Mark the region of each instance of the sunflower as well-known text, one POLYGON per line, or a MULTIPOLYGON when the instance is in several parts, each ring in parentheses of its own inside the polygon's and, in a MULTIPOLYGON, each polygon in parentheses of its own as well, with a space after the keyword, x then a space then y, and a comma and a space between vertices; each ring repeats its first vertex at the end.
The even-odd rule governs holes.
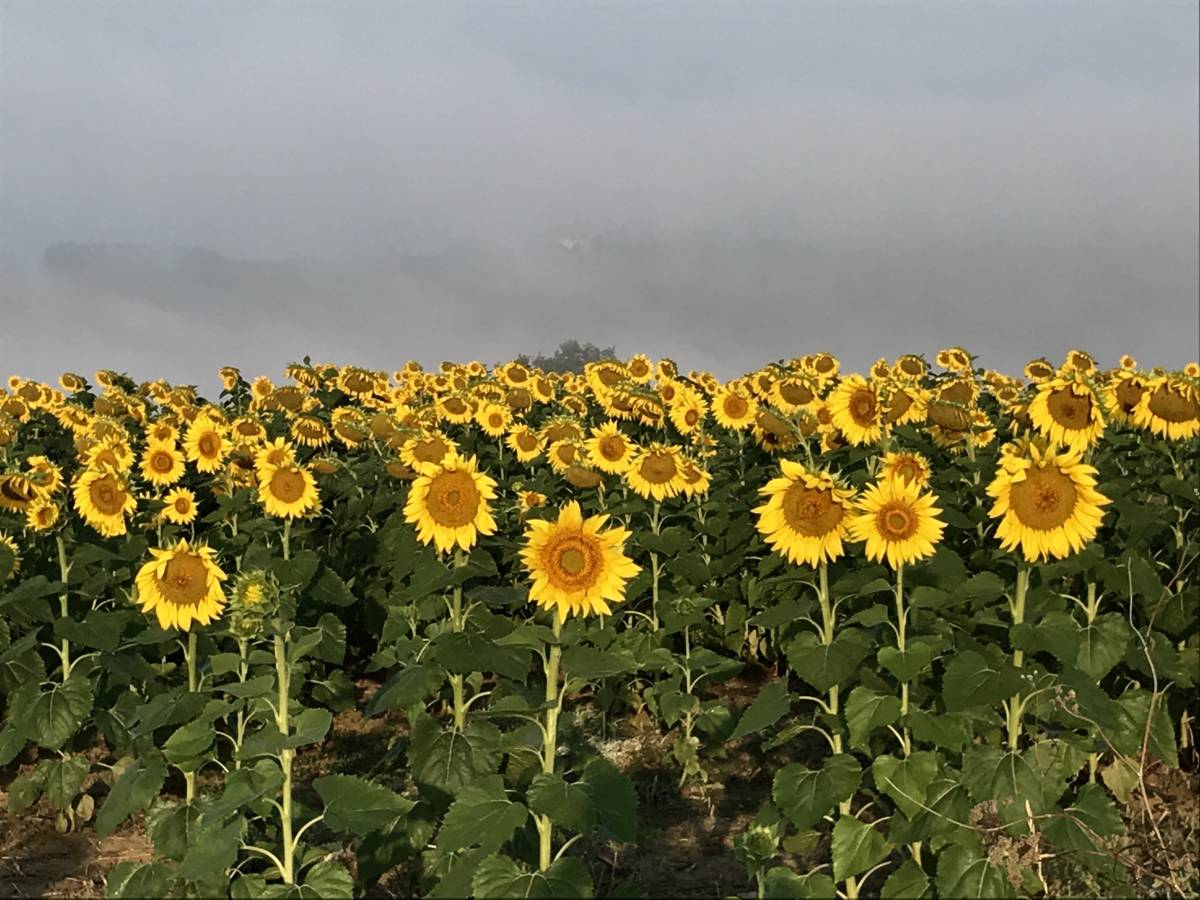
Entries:
POLYGON ((711 476, 707 469, 695 461, 684 457, 682 471, 684 482, 682 489, 683 494, 689 499, 707 494, 711 485, 711 476))
POLYGON ((414 469, 418 469, 424 464, 440 464, 443 460, 457 451, 456 444, 439 431, 430 431, 417 438, 411 438, 401 446, 400 452, 401 460, 414 469))
POLYGON ((31 503, 26 510, 26 526, 32 530, 40 532, 48 531, 53 528, 60 518, 60 509, 57 503, 50 499, 41 497, 31 503))
POLYGON ((472 419, 474 412, 474 407, 469 398, 456 395, 452 395, 438 400, 435 406, 438 417, 443 420, 455 424, 464 424, 472 419))
POLYGON ((785 413, 791 415, 802 409, 810 409, 814 403, 819 402, 815 386, 809 377, 803 375, 793 374, 776 380, 771 387, 771 402, 785 413))
POLYGON ((561 475, 565 473, 570 467, 587 462, 586 451, 583 441, 575 440, 561 440, 550 444, 547 450, 547 457, 551 467, 555 472, 561 475))
POLYGON ((160 514, 166 521, 179 525, 189 524, 195 520, 197 513, 197 507, 195 495, 191 490, 183 487, 177 487, 167 493, 163 499, 165 505, 160 514))
POLYGON ((616 422, 610 421, 592 429, 592 436, 585 444, 591 462, 599 469, 610 474, 620 474, 628 468, 637 449, 637 445, 619 430, 616 422))
POLYGON ((523 518, 526 513, 533 509, 545 506, 548 498, 545 494, 536 491, 526 490, 518 492, 518 504, 523 518))
POLYGON ((348 448, 358 447, 371 437, 371 430, 365 414, 361 409, 354 407, 340 407, 334 411, 331 417, 331 430, 333 435, 348 448))
POLYGON ((898 479, 884 479, 867 488, 857 504, 860 513, 850 519, 850 530, 854 540, 865 541, 867 557, 874 561, 886 560, 893 569, 916 562, 933 554, 935 546, 941 540, 945 525, 938 516, 942 510, 935 505, 936 498, 932 493, 922 492, 919 485, 898 479))
POLYGON ((537 459, 542 450, 542 441, 528 426, 520 425, 507 435, 505 441, 506 445, 512 450, 520 462, 527 463, 537 459))
POLYGON ((241 373, 238 368, 230 366, 224 366, 219 371, 219 376, 225 391, 230 392, 234 391, 241 378, 241 373))
POLYGON ((255 468, 262 470, 267 468, 291 465, 297 461, 294 447, 282 437, 277 437, 273 442, 265 444, 255 452, 255 468))
POLYGON ((854 374, 841 381, 827 401, 832 422, 852 445, 859 446, 877 442, 883 434, 882 421, 882 407, 876 388, 860 375, 854 374))
POLYGON ((426 464, 420 470, 421 474, 413 483, 404 509, 406 521, 416 525, 419 539, 426 544, 434 543, 439 552, 447 552, 456 546, 468 552, 477 541, 479 534, 490 535, 496 531, 497 525, 491 514, 489 501, 496 497, 496 481, 478 471, 476 457, 464 457, 452 452, 438 465, 426 464))
POLYGON ((197 471, 204 473, 213 473, 220 469, 230 449, 230 445, 225 436, 223 428, 206 416, 198 416, 187 429, 184 440, 184 449, 188 459, 194 463, 197 471))
POLYGON ((936 361, 939 366, 945 369, 960 373, 970 372, 972 367, 971 357, 967 351, 960 347, 951 347, 939 351, 936 356, 936 361))
POLYGON ((690 388, 686 388, 678 391, 674 402, 669 405, 669 418, 679 432, 684 435, 692 435, 702 428, 707 414, 707 403, 697 392, 690 388))
POLYGON ((8 510, 20 512, 24 512, 28 507, 39 495, 39 491, 31 479, 25 475, 15 474, 0 474, 0 510, 8 510))
POLYGON ((1074 379, 1054 378, 1039 384, 1037 392, 1029 404, 1028 413, 1035 428, 1046 438, 1057 444, 1082 452, 1097 444, 1104 432, 1104 419, 1099 400, 1089 385, 1074 379))
POLYGON ((59 383, 64 390, 73 393, 81 392, 87 389, 88 383, 84 377, 75 373, 65 372, 59 376, 59 383))
POLYGON ((920 453, 907 451, 898 453, 892 452, 885 453, 880 472, 882 478, 899 478, 907 484, 915 483, 920 487, 928 486, 930 478, 931 468, 928 459, 920 453))
POLYGON ((897 359, 893 367, 893 373, 899 379, 907 381, 916 381, 923 377, 928 370, 927 364, 921 356, 910 354, 906 354, 897 359))
POLYGON ((1134 425, 1133 414, 1150 383, 1147 379, 1133 370, 1122 369, 1114 373, 1104 387, 1104 395, 1109 414, 1117 421, 1127 425, 1134 425))
POLYGON ((1135 425, 1149 430, 1157 436, 1175 440, 1186 440, 1200 433, 1200 392, 1194 384, 1182 379, 1163 376, 1156 378, 1149 383, 1133 411, 1132 417, 1135 425))
POLYGON ((682 455, 678 447, 655 443, 638 451, 623 475, 630 487, 643 498, 658 501, 678 495, 687 482, 684 476, 682 455))
POLYGON ((84 469, 75 478, 73 485, 73 494, 76 509, 90 526, 107 538, 126 534, 125 514, 132 512, 136 507, 135 499, 129 491, 121 473, 110 467, 95 469, 84 469))
POLYGON ((641 569, 622 552, 631 532, 621 527, 604 528, 609 516, 600 515, 584 519, 578 503, 573 500, 561 508, 557 521, 535 520, 529 522, 525 531, 526 545, 521 551, 522 561, 531 577, 530 599, 546 610, 555 610, 561 622, 571 615, 611 614, 610 602, 623 602, 627 581, 635 576, 641 569))
POLYGON ((0 583, 14 577, 18 573, 21 563, 20 549, 13 538, 0 531, 0 547, 4 547, 8 551, 6 555, 10 556, 10 561, 0 568, 0 583))
POLYGON ((267 514, 280 518, 294 519, 317 511, 320 507, 320 497, 313 475, 307 467, 293 464, 276 467, 265 467, 258 470, 258 498, 267 514))
POLYGON ((753 425, 758 406, 757 401, 746 391, 735 384, 729 384, 719 389, 712 398, 712 411, 716 422, 724 428, 736 431, 747 430, 753 425))
POLYGON ((986 491, 995 501, 988 515, 1001 519, 995 533, 1006 551, 1020 546, 1026 560, 1031 562, 1052 557, 1062 559, 1080 550, 1095 536, 1103 516, 1101 507, 1111 502, 1095 490, 1097 469, 1081 462, 1081 452, 1051 448, 1044 450, 1030 442, 1023 452, 1008 450, 1002 455, 996 475, 986 491))
POLYGON ((560 441, 578 441, 583 439, 584 433, 582 427, 574 420, 565 417, 561 417, 552 420, 544 425, 540 433, 541 437, 547 446, 560 441))
POLYGON ((757 528, 773 550, 794 564, 816 565, 839 558, 844 553, 842 539, 846 534, 853 501, 853 491, 839 487, 827 471, 811 472, 801 464, 783 458, 780 462, 782 475, 769 482, 758 492, 769 499, 753 511, 757 514, 757 528))
POLYGON ((497 438, 504 436, 512 422, 512 413, 508 407, 497 403, 488 402, 480 405, 475 415, 476 424, 490 437, 497 438))
POLYGON ((297 415, 290 424, 289 431, 292 439, 303 446, 314 448, 321 448, 326 446, 332 441, 332 435, 325 423, 315 416, 311 415, 297 415))
POLYGON ((649 382, 654 376, 654 369, 652 364, 648 357, 643 354, 637 354, 630 358, 626 364, 626 368, 630 379, 639 384, 644 384, 649 382))
POLYGON ((142 456, 140 467, 143 476, 150 483, 158 487, 167 487, 178 481, 185 472, 184 456, 175 445, 151 442, 145 449, 142 456))
POLYGON ((180 540, 172 549, 150 549, 152 559, 143 565, 136 576, 137 596, 143 613, 154 611, 162 629, 174 627, 188 632, 193 621, 201 625, 207 625, 222 612, 226 599, 220 583, 228 577, 215 562, 216 551, 202 546, 191 548, 186 540, 180 540))
POLYGON ((38 493, 43 496, 51 496, 57 493, 63 486, 64 480, 61 468, 44 455, 35 455, 27 458, 25 462, 26 469, 25 474, 38 493))
POLYGON ((1053 365, 1045 358, 1038 358, 1028 362, 1024 368, 1024 373, 1027 379, 1034 383, 1040 383, 1051 379, 1055 377, 1056 371, 1053 365))
MULTIPOLYGON (((109 434, 101 439, 87 450, 84 456, 84 463, 86 467, 93 468, 110 467, 124 474, 130 471, 134 460, 134 453, 127 441, 113 434, 109 434)), ((96 425, 103 426, 103 421, 96 425)))

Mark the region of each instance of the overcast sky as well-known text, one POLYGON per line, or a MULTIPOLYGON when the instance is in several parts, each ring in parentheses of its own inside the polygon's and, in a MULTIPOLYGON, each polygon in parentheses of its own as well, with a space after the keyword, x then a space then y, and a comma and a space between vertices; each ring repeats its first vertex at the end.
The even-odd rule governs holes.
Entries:
POLYGON ((1147 363, 1179 366, 1198 355, 1198 7, 1192 2, 1037 4, 490 3, 0 2, 0 371, 44 378, 102 366, 206 384, 222 363, 274 374, 298 356, 392 369, 411 357, 499 360, 575 337, 734 375, 768 360, 827 348, 859 368, 877 357, 964 343, 987 365, 1016 370, 1029 358, 1083 345, 1110 364, 1125 350, 1147 363), (46 269, 43 249, 59 242, 142 245, 155 252, 115 251, 67 274, 46 269), (226 257, 198 263, 184 251, 198 246, 226 257), (568 252, 556 238, 600 238, 568 252))

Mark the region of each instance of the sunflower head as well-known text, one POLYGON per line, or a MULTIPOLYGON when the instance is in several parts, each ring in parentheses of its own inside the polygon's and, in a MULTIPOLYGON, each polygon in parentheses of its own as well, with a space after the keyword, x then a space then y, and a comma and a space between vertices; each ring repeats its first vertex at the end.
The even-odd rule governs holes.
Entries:
MULTIPOLYGON (((287 605, 285 599, 273 574, 262 570, 244 570, 236 576, 230 589, 228 613, 231 630, 241 638, 252 639, 262 634, 265 621, 280 612, 281 605, 287 605)), ((284 616, 291 619, 290 610, 283 610, 284 616)))
POLYGON ((60 518, 60 506, 52 500, 47 498, 39 498, 29 505, 26 511, 26 526, 36 532, 44 532, 52 530, 60 518))
POLYGON ((435 545, 439 552, 448 552, 455 547, 467 552, 474 546, 480 534, 487 535, 495 533, 497 526, 491 514, 490 501, 496 498, 494 479, 478 471, 475 457, 463 457, 454 452, 437 464, 425 464, 419 468, 420 475, 412 484, 405 506, 405 520, 417 526, 418 537, 422 543, 435 545))
POLYGON ((309 467, 293 464, 258 469, 258 498, 268 515, 279 518, 292 519, 313 514, 320 509, 320 495, 309 467))
POLYGON ((757 528, 772 549, 794 564, 813 566, 839 558, 844 553, 842 540, 846 535, 852 509, 854 492, 839 485, 828 471, 811 471, 799 463, 784 459, 780 461, 781 474, 759 490, 767 500, 753 511, 757 514, 757 528))
POLYGON ((163 498, 164 506, 160 513, 163 519, 171 523, 179 525, 186 525, 194 521, 197 515, 197 504, 195 494, 187 488, 177 487, 167 493, 163 498))
POLYGON ((15 577, 20 568, 21 560, 20 549, 12 537, 0 532, 0 584, 15 577))
POLYGON ((999 468, 986 492, 995 499, 988 515, 1000 519, 996 534, 1005 550, 1019 549, 1029 563, 1050 558, 1062 559, 1080 550, 1095 536, 1103 517, 1102 507, 1111 502, 1096 490, 1096 468, 1082 463, 1080 452, 1052 447, 1045 449, 1032 442, 1009 446, 1002 453, 999 468))
POLYGON ((578 503, 573 501, 561 508, 557 521, 535 520, 529 522, 525 533, 526 545, 521 552, 522 561, 531 578, 530 599, 546 609, 555 611, 561 622, 571 615, 611 614, 610 603, 623 602, 626 582, 638 573, 639 567, 624 554, 623 548, 631 533, 622 527, 605 528, 609 516, 583 517, 578 503))
POLYGON ((673 445, 654 443, 638 451, 633 457, 628 468, 624 472, 624 478, 632 489, 645 499, 652 499, 658 502, 681 493, 687 482, 683 473, 684 462, 680 448, 673 445))
POLYGON ((225 597, 221 584, 227 577, 217 564, 215 550, 202 546, 191 547, 186 540, 181 540, 170 549, 151 549, 151 560, 143 565, 136 576, 137 597, 143 612, 154 612, 161 627, 165 629, 174 627, 187 632, 193 623, 207 625, 220 614, 225 603, 225 597))
POLYGON ((941 510, 935 505, 936 499, 932 493, 922 491, 920 485, 895 478, 884 478, 867 488, 858 503, 859 512, 849 523, 854 540, 865 541, 867 556, 874 561, 885 560, 894 569, 932 556, 946 526, 939 516, 941 510))

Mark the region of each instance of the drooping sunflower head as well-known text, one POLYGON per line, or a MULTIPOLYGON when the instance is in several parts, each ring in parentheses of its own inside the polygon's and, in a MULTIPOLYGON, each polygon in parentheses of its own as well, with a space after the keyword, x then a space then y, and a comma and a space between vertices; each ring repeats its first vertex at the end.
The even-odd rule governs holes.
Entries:
POLYGON ((497 526, 491 514, 490 501, 496 498, 496 481, 478 471, 475 457, 463 457, 454 452, 442 460, 440 465, 428 464, 419 467, 420 475, 412 484, 405 506, 405 520, 417 526, 418 538, 425 544, 433 543, 439 552, 448 552, 456 546, 468 552, 477 541, 479 534, 488 535, 495 533, 497 526))
POLYGON ((793 414, 802 409, 811 409, 815 404, 820 402, 815 383, 807 376, 798 374, 784 377, 777 380, 772 384, 771 393, 771 402, 783 411, 789 414, 793 414))
POLYGON ((420 469, 423 465, 432 464, 439 464, 449 456, 457 451, 456 444, 439 431, 430 430, 417 437, 409 439, 401 446, 400 453, 402 460, 414 469, 420 469))
POLYGON ((854 492, 839 485, 828 471, 811 471, 798 463, 783 458, 780 462, 781 474, 758 491, 768 499, 753 511, 757 514, 757 529, 773 550, 794 564, 813 566, 839 558, 844 553, 842 539, 846 535, 852 510, 854 492))
POLYGON ((707 494, 711 486, 711 476, 707 469, 697 461, 685 457, 683 462, 682 473, 684 481, 682 491, 686 498, 702 497, 707 494))
POLYGON ((312 448, 322 448, 330 444, 332 440, 332 434, 328 426, 321 419, 314 415, 303 414, 294 416, 289 426, 289 432, 292 439, 301 445, 312 448))
POLYGON ((176 487, 167 493, 163 498, 164 506, 160 513, 163 519, 174 524, 181 525, 189 524, 194 521, 197 515, 197 504, 195 494, 190 490, 183 487, 176 487))
POLYGON ((1055 367, 1045 358, 1038 358, 1028 362, 1024 368, 1024 373, 1027 379, 1036 384, 1046 381, 1055 377, 1056 373, 1055 367))
POLYGON ((0 510, 9 510, 23 513, 39 495, 39 491, 31 479, 26 474, 9 473, 0 475, 0 510))
POLYGON ((1069 376, 1076 375, 1090 376, 1096 372, 1097 368, 1096 361, 1092 355, 1079 349, 1072 349, 1067 354, 1060 371, 1069 376))
POLYGON ((331 430, 333 435, 344 445, 349 448, 359 447, 371 437, 371 429, 365 412, 359 408, 346 406, 335 410, 331 417, 331 430))
POLYGON ((623 602, 626 582, 640 570, 622 551, 631 533, 622 527, 604 528, 608 520, 606 515, 583 518, 578 502, 572 501, 561 508, 557 521, 535 520, 529 522, 525 533, 526 545, 521 552, 522 561, 531 578, 530 599, 545 609, 555 611, 561 622, 571 615, 611 614, 610 603, 623 602))
POLYGON ((884 387, 886 412, 885 421, 891 425, 900 425, 920 423, 926 419, 928 411, 927 406, 927 392, 914 383, 891 381, 884 387))
POLYGON ((1096 469, 1082 462, 1080 452, 1067 449, 1041 448, 1035 443, 1028 442, 1011 448, 1001 456, 999 469, 986 491, 995 499, 988 515, 1001 519, 995 532, 1005 550, 1020 549, 1027 561, 1066 557, 1080 550, 1095 536, 1103 517, 1102 507, 1111 502, 1096 490, 1096 469))
POLYGON ((241 373, 238 368, 231 366, 224 366, 219 371, 219 375, 224 390, 230 392, 234 391, 241 379, 241 373))
POLYGON ((623 475, 624 479, 639 496, 657 501, 678 495, 687 483, 683 473, 683 460, 680 448, 676 446, 654 443, 637 451, 623 475))
POLYGON ((138 600, 144 613, 154 611, 162 629, 173 628, 188 632, 193 622, 206 626, 220 614, 225 603, 225 597, 221 584, 227 577, 217 564, 215 550, 202 546, 192 547, 182 538, 174 547, 167 549, 151 549, 151 560, 142 566, 135 580, 138 600))
POLYGON ((526 425, 519 425, 510 432, 505 439, 505 444, 512 450, 520 462, 527 463, 537 459, 542 450, 542 442, 539 436, 526 425))
POLYGON ((903 381, 916 381, 924 377, 928 370, 927 364, 921 356, 911 354, 907 354, 898 358, 895 362, 893 368, 894 376, 903 381))
POLYGON ((628 468, 638 448, 636 444, 626 435, 620 431, 616 422, 610 420, 598 427, 592 429, 592 437, 585 443, 590 462, 603 471, 612 474, 620 474, 628 468))
POLYGON ((1188 440, 1200 433, 1200 390, 1195 381, 1167 376, 1161 376, 1154 379, 1147 385, 1132 414, 1134 424, 1164 438, 1174 441, 1188 440))
POLYGON ((918 484, 905 482, 901 479, 885 478, 869 486, 858 501, 859 513, 851 519, 850 528, 854 540, 865 541, 867 557, 874 561, 885 560, 894 569, 932 556, 946 526, 939 516, 941 509, 935 505, 936 497, 930 492, 924 492, 918 484))
POLYGON ((294 464, 275 467, 265 467, 257 470, 258 482, 258 499, 268 515, 280 518, 293 519, 309 515, 318 511, 320 507, 320 495, 313 476, 308 467, 294 464))
POLYGON ((860 375, 854 374, 843 379, 829 396, 827 403, 832 422, 852 445, 860 446, 877 442, 883 434, 883 408, 877 388, 860 375))
POLYGON ((898 478, 908 484, 914 483, 921 487, 928 486, 931 474, 931 468, 928 459, 923 455, 917 452, 906 451, 885 453, 880 472, 882 478, 898 478))
POLYGON ((972 360, 970 355, 963 347, 950 347, 939 351, 936 356, 936 362, 942 368, 959 373, 969 373, 972 368, 972 360))

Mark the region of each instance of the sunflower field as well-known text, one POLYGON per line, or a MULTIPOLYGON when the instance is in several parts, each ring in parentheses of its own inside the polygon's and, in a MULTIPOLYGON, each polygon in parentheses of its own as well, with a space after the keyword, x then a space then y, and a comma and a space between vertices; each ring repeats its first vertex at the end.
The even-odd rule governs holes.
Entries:
POLYGON ((770 364, 731 382, 638 355, 558 376, 519 363, 408 365, 392 374, 351 366, 294 363, 281 383, 223 368, 220 396, 106 370, 48 385, 13 376, 0 394, 0 830, 24 815, 50 815, 59 834, 143 832, 153 851, 110 867, 101 889, 110 897, 592 896, 961 897, 1196 894, 1196 716, 1200 714, 1200 367, 1144 369, 1128 356, 1107 371, 1083 351, 1029 363, 1021 378, 979 368, 963 348, 946 348, 931 361, 909 354, 854 375, 825 353, 770 364), (688 888, 682 872, 702 862, 724 878, 688 888), (349 740, 345 723, 369 729, 370 739, 349 740))

